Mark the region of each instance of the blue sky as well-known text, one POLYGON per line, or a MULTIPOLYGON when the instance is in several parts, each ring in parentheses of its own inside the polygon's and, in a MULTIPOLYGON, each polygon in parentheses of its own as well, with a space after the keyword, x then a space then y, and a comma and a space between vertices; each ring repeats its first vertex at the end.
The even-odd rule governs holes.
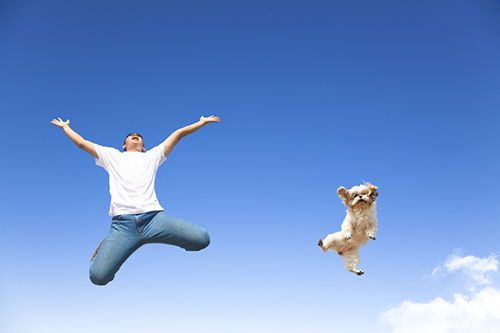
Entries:
MULTIPOLYGON (((21 1, 0 1, 0 102, 5 148, 0 171, 4 175, 0 195, 2 232, 0 236, 0 331, 13 332, 195 332, 309 332, 320 329, 380 332, 416 332, 442 310, 443 326, 421 331, 452 332, 455 326, 466 330, 462 318, 444 315, 450 309, 469 309, 472 317, 482 305, 500 303, 500 281, 498 271, 500 212, 497 198, 500 133, 500 2, 491 0, 387 1, 21 1), (119 149, 126 134, 133 131, 143 134, 147 149, 161 142, 173 131, 215 113, 221 120, 182 140, 157 173, 157 196, 168 214, 197 223, 210 232, 212 244, 200 253, 189 253, 174 247, 151 245, 142 248, 128 260, 108 287, 96 287, 87 279, 90 256, 110 226, 107 173, 49 122, 56 117, 70 119, 72 128, 90 141, 119 149), (368 180, 379 187, 377 239, 361 249, 362 278, 345 271, 338 255, 320 252, 316 241, 339 229, 346 211, 335 191, 340 185, 349 188, 368 180)), ((483 314, 482 328, 486 332, 500 323, 500 314, 483 314)))

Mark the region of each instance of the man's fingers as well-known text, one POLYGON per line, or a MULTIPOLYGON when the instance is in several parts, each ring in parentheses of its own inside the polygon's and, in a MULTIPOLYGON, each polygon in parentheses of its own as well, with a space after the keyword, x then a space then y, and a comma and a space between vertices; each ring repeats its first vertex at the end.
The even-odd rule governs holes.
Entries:
POLYGON ((51 123, 60 127, 63 125, 68 124, 69 124, 69 119, 65 122, 60 118, 56 118, 58 119, 53 119, 51 122, 51 123))
POLYGON ((199 119, 202 120, 203 120, 203 119, 209 122, 220 122, 220 118, 214 115, 210 115, 212 116, 206 117, 203 116, 199 119))

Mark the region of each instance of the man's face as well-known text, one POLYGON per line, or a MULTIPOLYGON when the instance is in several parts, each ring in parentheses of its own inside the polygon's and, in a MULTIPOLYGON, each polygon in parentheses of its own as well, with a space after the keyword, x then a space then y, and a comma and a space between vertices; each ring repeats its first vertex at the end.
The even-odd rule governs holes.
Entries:
POLYGON ((125 142, 123 146, 123 149, 127 151, 145 151, 145 149, 142 136, 140 134, 136 133, 131 133, 126 137, 125 142))

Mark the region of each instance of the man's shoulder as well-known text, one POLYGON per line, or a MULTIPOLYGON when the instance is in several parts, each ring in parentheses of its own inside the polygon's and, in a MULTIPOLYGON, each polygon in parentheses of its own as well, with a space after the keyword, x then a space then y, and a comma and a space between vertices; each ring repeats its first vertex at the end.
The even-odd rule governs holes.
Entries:
POLYGON ((95 148, 98 149, 110 151, 121 153, 123 153, 118 150, 118 149, 111 147, 101 145, 94 143, 95 148))
POLYGON ((145 151, 145 153, 152 154, 156 153, 154 152, 162 151, 164 150, 163 145, 163 143, 160 143, 160 144, 150 149, 145 151))
POLYGON ((103 146, 98 144, 94 144, 96 152, 99 157, 100 158, 108 156, 113 156, 120 155, 124 152, 120 152, 118 149, 111 147, 103 146))
POLYGON ((160 143, 160 144, 144 152, 147 154, 152 157, 154 156, 163 160, 167 158, 164 155, 164 147, 163 143, 160 143))

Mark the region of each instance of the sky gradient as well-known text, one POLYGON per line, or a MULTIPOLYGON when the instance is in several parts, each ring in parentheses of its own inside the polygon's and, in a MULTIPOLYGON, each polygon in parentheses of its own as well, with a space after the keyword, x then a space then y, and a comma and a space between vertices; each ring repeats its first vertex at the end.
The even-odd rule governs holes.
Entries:
POLYGON ((500 212, 498 200, 500 153, 500 2, 491 0, 387 1, 106 1, 16 0, 0 2, 0 105, 7 152, 2 157, 0 260, 0 331, 14 333, 119 332, 311 332, 318 330, 361 332, 453 332, 458 327, 469 333, 479 326, 487 333, 500 325, 500 314, 483 310, 500 305, 500 281, 498 271, 500 212), (212 114, 221 117, 221 123, 208 125, 180 142, 157 172, 156 193, 167 214, 189 220, 210 231, 211 245, 197 254, 162 245, 147 245, 132 255, 107 287, 93 286, 87 277, 90 257, 110 228, 108 174, 49 121, 55 118, 70 119, 72 128, 88 140, 119 149, 127 133, 141 132, 147 149, 159 144, 175 130, 212 114), (368 180, 379 187, 377 240, 360 249, 362 277, 345 271, 341 260, 335 253, 321 253, 316 241, 339 229, 346 211, 335 191, 341 186, 349 188, 368 180), (477 325, 468 329, 464 318, 477 325))

